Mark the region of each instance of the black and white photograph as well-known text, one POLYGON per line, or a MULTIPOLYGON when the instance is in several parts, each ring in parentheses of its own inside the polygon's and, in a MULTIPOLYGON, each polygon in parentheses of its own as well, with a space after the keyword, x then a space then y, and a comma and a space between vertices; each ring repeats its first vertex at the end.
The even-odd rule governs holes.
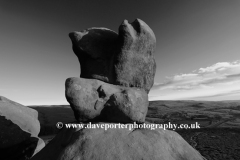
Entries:
POLYGON ((58 0, 0 0, 0 160, 240 160, 240 0, 235 0, 58 0))

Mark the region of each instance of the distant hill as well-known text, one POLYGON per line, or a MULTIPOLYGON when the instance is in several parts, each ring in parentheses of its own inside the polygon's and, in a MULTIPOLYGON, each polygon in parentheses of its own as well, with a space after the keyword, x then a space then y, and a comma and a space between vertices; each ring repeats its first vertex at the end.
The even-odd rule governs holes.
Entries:
POLYGON ((201 123, 201 127, 235 127, 240 128, 240 101, 203 101, 183 100, 179 100, 177 101, 151 101, 148 110, 147 121, 154 123, 163 123, 167 122, 178 123, 193 123, 197 122, 201 123))

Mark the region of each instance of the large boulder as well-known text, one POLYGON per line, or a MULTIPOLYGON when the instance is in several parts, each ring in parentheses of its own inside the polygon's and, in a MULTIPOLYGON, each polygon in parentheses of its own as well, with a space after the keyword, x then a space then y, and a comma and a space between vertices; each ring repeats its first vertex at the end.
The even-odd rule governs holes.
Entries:
POLYGON ((185 160, 203 160, 203 159, 199 152, 193 148, 177 133, 173 131, 166 130, 160 129, 155 130, 143 129, 116 128, 107 130, 100 128, 91 129, 87 128, 79 129, 69 129, 64 128, 60 132, 47 146, 32 158, 32 160, 70 160, 74 159, 89 160, 111 160, 115 159, 120 160, 185 160))
POLYGON ((35 110, 10 100, 4 97, 0 96, 0 116, 4 116, 5 118, 10 120, 15 124, 19 126, 22 130, 30 133, 34 136, 36 136, 39 134, 40 130, 40 124, 38 120, 38 112, 35 110))
POLYGON ((119 34, 106 28, 90 28, 86 30, 79 32, 71 32, 69 35, 72 41, 74 54, 75 53, 79 60, 81 68, 81 72, 80 77, 85 78, 91 78, 101 80, 108 83, 120 85, 128 87, 135 87, 142 88, 148 93, 152 86, 154 82, 154 77, 156 70, 156 64, 153 55, 156 45, 156 39, 154 34, 150 27, 146 23, 139 19, 136 19, 134 22, 130 23, 126 20, 120 25, 119 30, 119 34))
POLYGON ((15 159, 22 160, 29 159, 33 155, 42 149, 45 146, 44 141, 37 137, 40 131, 40 124, 37 118, 39 114, 35 110, 22 105, 0 96, 0 149, 1 153, 0 155, 0 159, 15 159))
POLYGON ((73 77, 75 78, 68 78, 65 85, 66 91, 66 98, 74 112, 75 117, 77 121, 85 122, 88 121, 114 122, 128 123, 129 122, 144 122, 147 112, 149 102, 148 101, 148 96, 144 90, 136 88, 130 88, 109 84, 98 80, 92 79, 88 79, 73 77))

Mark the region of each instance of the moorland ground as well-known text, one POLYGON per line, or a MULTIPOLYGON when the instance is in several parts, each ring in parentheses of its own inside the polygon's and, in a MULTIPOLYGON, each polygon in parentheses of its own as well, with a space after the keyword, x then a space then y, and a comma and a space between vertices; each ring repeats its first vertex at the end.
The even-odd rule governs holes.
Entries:
MULTIPOLYGON (((240 101, 151 101, 149 105, 146 121, 152 123, 167 123, 169 122, 177 124, 192 124, 198 122, 200 125, 200 129, 182 129, 176 130, 187 142, 200 152, 203 156, 209 160, 240 160, 240 101)), ((59 131, 56 127, 56 123, 59 122, 67 123, 76 121, 75 120, 73 112, 69 105, 58 105, 54 106, 28 106, 35 109, 39 112, 39 119, 41 126, 41 130, 39 135, 47 144, 59 131)))

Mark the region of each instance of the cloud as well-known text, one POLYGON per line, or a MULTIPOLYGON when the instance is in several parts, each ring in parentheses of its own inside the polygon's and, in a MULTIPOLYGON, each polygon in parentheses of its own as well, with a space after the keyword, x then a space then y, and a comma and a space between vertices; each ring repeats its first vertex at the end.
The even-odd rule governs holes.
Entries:
POLYGON ((232 90, 234 91, 223 92, 225 93, 220 93, 208 96, 204 96, 194 97, 197 98, 201 98, 199 99, 206 98, 210 98, 214 97, 212 98, 219 97, 227 96, 231 95, 240 94, 240 90, 232 90))
POLYGON ((235 61, 233 62, 220 62, 208 67, 202 68, 196 70, 191 73, 183 74, 176 75, 172 77, 168 77, 163 83, 155 83, 150 93, 155 94, 150 96, 156 96, 160 93, 164 93, 162 94, 168 93, 169 97, 173 97, 177 95, 177 91, 184 94, 177 96, 178 97, 188 96, 189 98, 195 95, 205 97, 203 96, 208 96, 221 94, 230 93, 235 90, 239 88, 240 90, 240 61, 235 61), (205 95, 204 93, 205 90, 205 95))
POLYGON ((209 73, 215 73, 219 72, 222 73, 227 72, 231 72, 238 68, 239 70, 240 65, 240 61, 235 61, 231 63, 227 62, 220 62, 213 65, 209 67, 204 68, 200 68, 198 72, 203 74, 206 73, 204 74, 209 73))
POLYGON ((231 63, 227 62, 220 62, 213 65, 209 67, 204 68, 200 68, 198 71, 194 71, 197 73, 192 73, 186 74, 176 75, 170 78, 168 78, 169 80, 163 83, 155 83, 153 87, 155 88, 153 89, 169 89, 180 90, 185 89, 187 90, 196 88, 201 87, 205 87, 212 84, 223 83, 238 81, 240 77, 240 61, 236 61, 231 63))
POLYGON ((230 77, 236 78, 240 78, 240 74, 234 74, 230 75, 227 75, 227 77, 232 78, 230 77))

